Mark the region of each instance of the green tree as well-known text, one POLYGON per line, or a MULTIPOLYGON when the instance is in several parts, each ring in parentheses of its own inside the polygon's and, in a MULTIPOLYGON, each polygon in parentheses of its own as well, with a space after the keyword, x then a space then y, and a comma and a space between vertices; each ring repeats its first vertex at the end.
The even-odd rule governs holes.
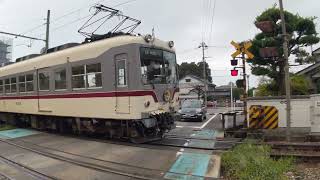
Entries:
POLYGON ((292 94, 297 95, 305 95, 309 94, 310 90, 310 84, 309 82, 304 76, 300 75, 296 75, 291 77, 291 84, 292 94))
MULTIPOLYGON (((284 72, 283 49, 282 50, 283 39, 281 30, 280 13, 279 8, 273 7, 266 10, 260 15, 256 18, 255 23, 265 21, 271 21, 274 27, 274 31, 269 33, 262 32, 257 34, 252 41, 253 45, 249 50, 256 56, 251 60, 247 60, 251 65, 253 74, 259 76, 266 76, 275 82, 276 86, 272 87, 268 87, 263 84, 267 89, 269 88, 274 89, 275 87, 278 95, 285 94, 284 83, 284 72), (265 48, 266 47, 275 47, 279 55, 277 58, 273 57, 269 58, 265 58, 261 57, 259 52, 261 48, 265 48)), ((305 47, 315 44, 319 42, 319 37, 317 37, 317 34, 314 21, 315 17, 302 17, 297 14, 293 14, 289 12, 285 11, 285 17, 286 23, 287 33, 289 37, 289 43, 288 47, 289 52, 289 56, 294 56, 289 59, 294 59, 298 63, 302 64, 314 62, 315 58, 305 50, 305 47)))
POLYGON ((253 97, 254 93, 254 90, 256 90, 256 88, 250 88, 248 91, 248 97, 253 97))
MULTIPOLYGON (((178 65, 179 78, 182 78, 187 75, 192 75, 196 76, 200 78, 203 78, 203 62, 197 62, 199 63, 192 62, 190 63, 184 62, 180 64, 182 65, 178 65)), ((206 76, 208 81, 212 83, 211 70, 207 62, 206 65, 206 76)))
MULTIPOLYGON (((290 77, 291 81, 291 93, 294 95, 305 95, 309 94, 310 90, 310 83, 304 76, 300 75, 295 75, 290 77)), ((277 95, 277 88, 276 90, 277 85, 275 81, 273 80, 266 80, 264 79, 260 81, 259 85, 256 90, 256 96, 273 96, 277 95)))

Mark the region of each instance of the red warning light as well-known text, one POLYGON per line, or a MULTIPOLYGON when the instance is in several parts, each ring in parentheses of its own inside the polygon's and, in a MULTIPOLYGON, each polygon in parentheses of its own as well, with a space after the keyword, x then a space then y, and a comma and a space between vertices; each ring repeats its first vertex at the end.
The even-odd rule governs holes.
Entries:
POLYGON ((231 70, 231 76, 238 76, 238 70, 231 70))

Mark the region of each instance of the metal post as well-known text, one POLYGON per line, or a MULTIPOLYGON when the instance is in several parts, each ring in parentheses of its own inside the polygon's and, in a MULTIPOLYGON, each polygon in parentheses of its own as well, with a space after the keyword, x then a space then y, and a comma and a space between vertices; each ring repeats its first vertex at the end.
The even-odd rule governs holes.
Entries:
POLYGON ((204 86, 204 104, 206 108, 207 105, 207 93, 208 89, 207 84, 206 66, 205 55, 205 48, 209 47, 203 42, 202 42, 200 46, 202 49, 202 54, 203 66, 203 70, 204 86))
POLYGON ((284 57, 284 61, 285 67, 284 65, 285 77, 285 81, 286 99, 286 121, 287 125, 286 132, 286 137, 287 141, 289 141, 291 140, 290 135, 291 137, 290 127, 291 129, 291 101, 290 103, 291 98, 290 81, 289 73, 288 56, 288 40, 285 23, 285 19, 284 15, 283 4, 282 0, 279 0, 280 9, 281 23, 282 29, 282 33, 284 40, 283 45, 284 57))
POLYGON ((250 85, 249 87, 250 83, 250 78, 249 77, 251 76, 247 75, 247 94, 249 98, 249 96, 250 92, 249 94, 250 89, 250 85))
POLYGON ((230 90, 230 95, 231 97, 230 96, 231 104, 231 111, 233 111, 233 84, 231 81, 230 90))
POLYGON ((45 44, 46 42, 45 47, 46 52, 49 48, 49 34, 50 30, 49 32, 50 26, 50 10, 48 10, 47 13, 47 17, 46 22, 47 20, 46 25, 46 37, 45 44))
POLYGON ((248 122, 247 121, 247 85, 246 80, 247 82, 246 68, 245 57, 245 53, 242 53, 242 57, 243 69, 243 81, 244 91, 243 95, 244 109, 244 126, 246 126, 248 122))

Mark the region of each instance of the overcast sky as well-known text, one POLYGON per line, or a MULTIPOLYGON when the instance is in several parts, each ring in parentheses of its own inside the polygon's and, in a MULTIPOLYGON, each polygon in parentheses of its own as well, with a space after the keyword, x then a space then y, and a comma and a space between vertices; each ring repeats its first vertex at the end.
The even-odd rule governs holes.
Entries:
MULTIPOLYGON (((89 14, 90 5, 100 2, 107 6, 112 7, 116 6, 125 14, 138 19, 143 23, 134 31, 143 34, 150 33, 154 26, 156 37, 165 40, 174 40, 177 52, 178 64, 185 61, 189 62, 193 61, 198 62, 201 60, 201 51, 197 48, 203 39, 210 47, 206 52, 213 77, 213 82, 218 85, 223 85, 229 82, 238 79, 230 77, 230 55, 234 50, 230 43, 232 40, 237 41, 249 40, 259 31, 253 24, 255 17, 263 11, 278 2, 278 0, 178 0, 99 0, 0 0, 0 30, 15 33, 25 33, 30 36, 44 38, 45 30, 45 26, 33 29, 39 25, 45 23, 46 12, 50 8, 52 21, 51 27, 50 42, 51 47, 70 42, 82 42, 84 37, 76 32, 86 19, 76 21, 89 14), (27 31, 35 29, 30 32, 27 31)), ((285 9, 303 16, 313 16, 320 17, 320 0, 284 0, 285 9)), ((38 53, 45 43, 39 41, 31 41, 24 39, 18 38, 13 40, 13 58, 17 58, 32 53, 38 53)), ((258 82, 258 78, 250 75, 250 86, 256 86, 258 82)), ((316 19, 317 29, 320 32, 319 19, 316 19)), ((296 71, 296 68, 290 71, 296 71)))

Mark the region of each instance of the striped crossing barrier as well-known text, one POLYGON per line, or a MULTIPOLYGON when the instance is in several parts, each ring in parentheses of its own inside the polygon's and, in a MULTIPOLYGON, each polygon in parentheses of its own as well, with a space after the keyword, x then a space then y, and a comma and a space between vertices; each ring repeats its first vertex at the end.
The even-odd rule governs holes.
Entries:
POLYGON ((266 106, 256 105, 252 105, 249 109, 249 128, 252 129, 273 129, 278 128, 278 115, 279 117, 278 110, 273 106, 266 106))

